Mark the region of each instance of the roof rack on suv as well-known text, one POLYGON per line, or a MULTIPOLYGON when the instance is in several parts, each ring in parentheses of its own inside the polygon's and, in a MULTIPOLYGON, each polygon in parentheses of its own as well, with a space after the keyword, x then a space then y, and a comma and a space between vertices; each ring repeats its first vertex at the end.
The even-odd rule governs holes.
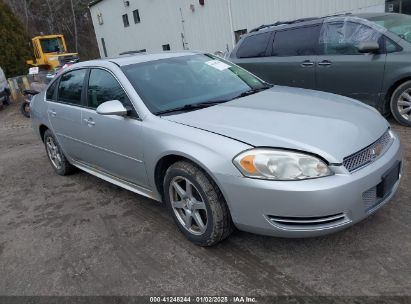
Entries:
POLYGON ((352 13, 347 13, 343 14, 339 14, 326 16, 320 17, 314 17, 304 18, 288 21, 281 21, 271 24, 266 25, 262 25, 258 27, 251 30, 250 33, 256 32, 266 28, 282 25, 286 25, 293 24, 310 21, 327 18, 332 17, 336 17, 343 16, 352 15, 352 13))

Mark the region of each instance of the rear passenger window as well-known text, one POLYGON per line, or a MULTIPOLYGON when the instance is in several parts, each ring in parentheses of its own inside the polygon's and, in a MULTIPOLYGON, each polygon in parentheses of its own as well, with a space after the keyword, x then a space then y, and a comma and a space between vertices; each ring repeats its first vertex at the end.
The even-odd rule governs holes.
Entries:
POLYGON ((54 98, 57 85, 58 81, 59 80, 57 80, 53 82, 48 89, 46 93, 46 98, 47 100, 54 101, 54 98))
POLYGON ((116 79, 114 78, 112 74, 104 70, 100 69, 92 69, 90 73, 87 98, 88 100, 88 107, 95 109, 101 104, 107 101, 116 100, 120 101, 129 111, 129 116, 133 117, 137 117, 137 114, 132 104, 127 95, 116 79))
POLYGON ((82 103, 81 97, 84 84, 84 80, 87 70, 82 68, 81 70, 76 70, 65 74, 61 76, 61 79, 58 92, 59 98, 59 102, 67 103, 77 105, 81 105, 82 103))
POLYGON ((274 39, 273 47, 272 56, 286 57, 291 56, 303 56, 316 55, 318 51, 318 45, 320 30, 320 25, 314 26, 297 28, 281 31, 276 32, 274 39))
POLYGON ((243 43, 240 46, 237 52, 237 58, 241 58, 264 57, 265 56, 268 43, 271 33, 269 32, 265 32, 267 33, 258 34, 250 36, 244 39, 243 43))

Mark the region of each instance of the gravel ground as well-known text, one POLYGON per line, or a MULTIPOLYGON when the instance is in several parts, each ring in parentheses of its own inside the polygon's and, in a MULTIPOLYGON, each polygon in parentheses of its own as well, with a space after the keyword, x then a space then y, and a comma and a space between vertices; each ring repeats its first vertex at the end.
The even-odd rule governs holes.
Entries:
POLYGON ((411 165, 411 130, 394 124, 393 128, 401 135, 405 154, 405 175, 399 190, 391 203, 364 221, 342 232, 325 237, 310 239, 283 239, 258 236, 238 231, 226 242, 209 249, 196 247, 185 240, 162 205, 81 172, 68 177, 57 176, 49 165, 43 145, 34 135, 30 127, 30 122, 19 113, 17 104, 0 111, 0 295, 269 295, 411 295, 411 165))

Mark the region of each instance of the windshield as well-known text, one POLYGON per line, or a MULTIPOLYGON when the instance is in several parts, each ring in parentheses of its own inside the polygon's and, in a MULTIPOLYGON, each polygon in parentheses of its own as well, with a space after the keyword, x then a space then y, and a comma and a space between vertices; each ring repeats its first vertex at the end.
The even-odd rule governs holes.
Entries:
POLYGON ((385 28, 391 32, 395 34, 409 42, 411 42, 411 16, 407 15, 399 14, 390 14, 386 15, 383 15, 369 18, 367 19, 385 28))
POLYGON ((66 51, 64 50, 64 46, 61 38, 44 38, 46 39, 41 39, 40 41, 43 52, 44 53, 62 52, 66 51))
POLYGON ((267 84, 263 82, 245 70, 219 58, 211 55, 200 54, 196 54, 153 61, 126 66, 122 68, 127 77, 145 103, 149 110, 154 114, 186 106, 203 103, 219 102, 232 99, 242 93, 252 90, 257 90, 265 88, 267 84))

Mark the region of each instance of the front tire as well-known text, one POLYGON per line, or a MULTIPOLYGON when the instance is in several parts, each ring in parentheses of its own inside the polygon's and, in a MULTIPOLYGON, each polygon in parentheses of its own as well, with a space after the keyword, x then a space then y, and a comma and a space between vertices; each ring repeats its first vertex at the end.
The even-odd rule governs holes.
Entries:
POLYGON ((52 132, 50 130, 46 130, 44 134, 44 142, 48 158, 52 167, 57 174, 63 176, 68 175, 75 171, 75 167, 70 164, 64 154, 60 146, 52 132))
POLYGON ((394 92, 391 98, 390 106, 392 114, 397 121, 401 124, 406 126, 411 127, 411 81, 407 81, 399 86, 394 92))
POLYGON ((233 225, 228 207, 220 191, 215 183, 199 168, 190 162, 185 161, 181 161, 172 165, 166 172, 163 185, 165 201, 179 230, 184 234, 186 238, 195 244, 201 246, 210 246, 214 245, 228 237, 233 231, 233 225))

